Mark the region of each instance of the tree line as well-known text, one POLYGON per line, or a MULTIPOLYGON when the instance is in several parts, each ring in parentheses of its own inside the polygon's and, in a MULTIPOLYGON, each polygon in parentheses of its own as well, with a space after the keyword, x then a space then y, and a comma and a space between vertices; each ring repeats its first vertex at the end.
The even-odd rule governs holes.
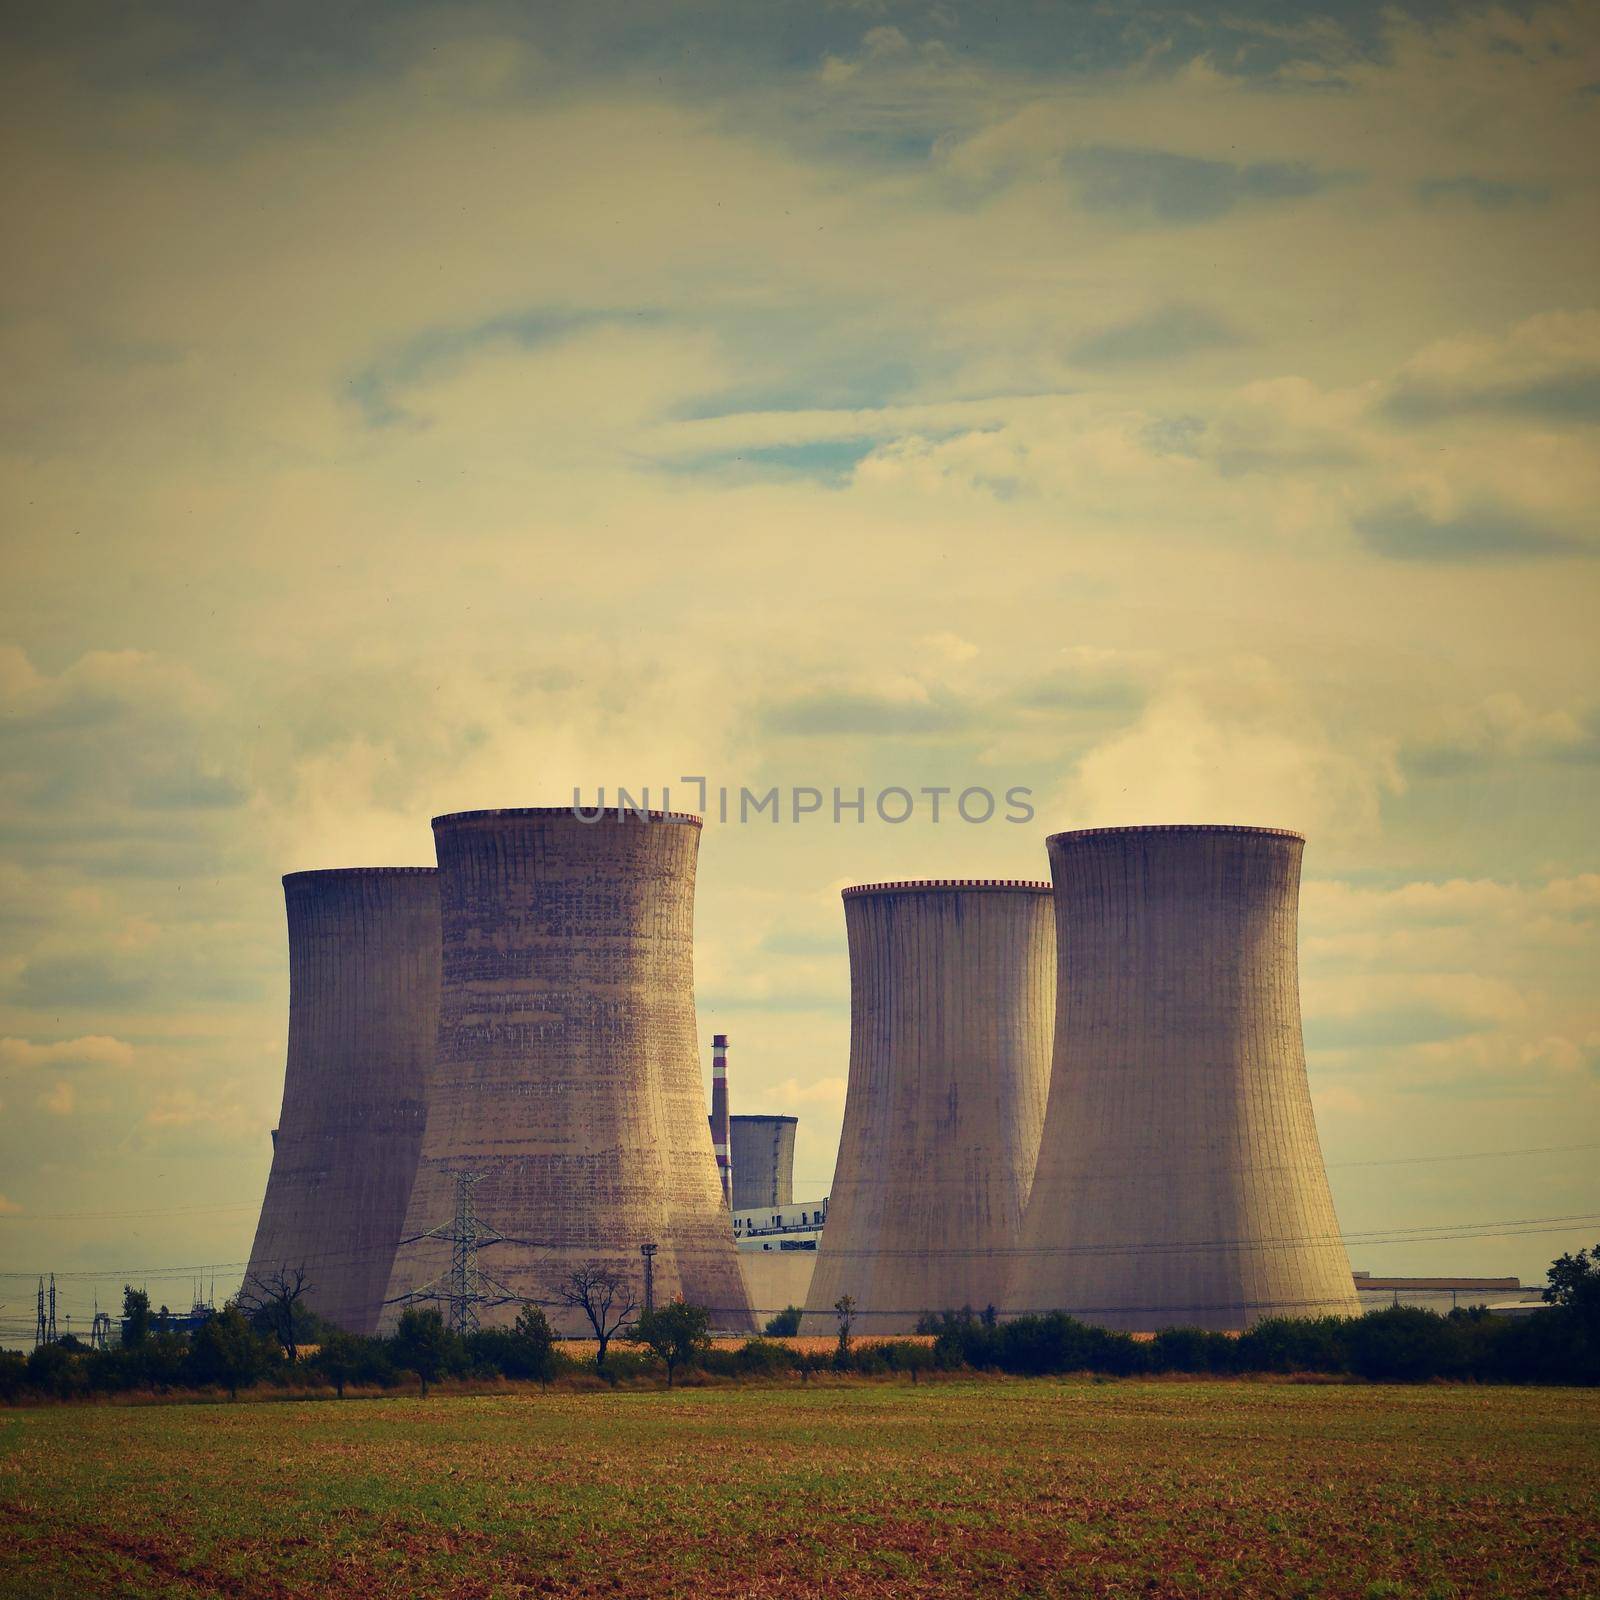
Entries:
POLYGON ((358 1337, 324 1323, 305 1303, 310 1286, 297 1268, 250 1281, 243 1294, 184 1333, 138 1289, 125 1288, 122 1344, 91 1350, 72 1337, 39 1346, 29 1355, 0 1351, 0 1400, 79 1399, 123 1392, 239 1391, 265 1385, 286 1389, 391 1390, 414 1381, 423 1394, 443 1380, 502 1379, 548 1383, 583 1376, 609 1383, 663 1377, 670 1388, 687 1369, 722 1379, 810 1378, 825 1371, 869 1376, 970 1370, 1039 1375, 1086 1371, 1118 1376, 1170 1373, 1326 1373, 1373 1381, 1451 1380, 1592 1385, 1600 1382, 1600 1250, 1558 1258, 1549 1269, 1544 1309, 1512 1319, 1468 1308, 1444 1314, 1398 1306, 1352 1318, 1268 1319, 1237 1336, 1179 1326, 1143 1340, 1085 1324, 1061 1313, 1002 1320, 992 1312, 948 1311, 922 1319, 923 1340, 858 1340, 850 1296, 835 1302, 836 1336, 827 1350, 789 1345, 801 1313, 791 1306, 740 1347, 712 1346, 708 1309, 679 1300, 638 1314, 627 1288, 600 1268, 581 1269, 564 1281, 559 1300, 583 1312, 595 1334, 593 1354, 576 1357, 563 1349, 540 1305, 523 1304, 511 1325, 457 1334, 432 1307, 408 1306, 389 1337, 358 1337))

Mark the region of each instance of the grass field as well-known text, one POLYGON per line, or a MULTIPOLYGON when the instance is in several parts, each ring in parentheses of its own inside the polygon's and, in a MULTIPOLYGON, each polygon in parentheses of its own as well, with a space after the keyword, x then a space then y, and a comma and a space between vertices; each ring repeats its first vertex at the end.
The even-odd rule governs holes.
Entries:
POLYGON ((960 1380, 934 1384, 882 1383, 358 1400, 0 1411, 0 1595, 35 1600, 91 1596, 384 1597, 1074 1595, 1578 1595, 1600 1593, 1600 1393, 1576 1391, 1229 1383, 960 1380))

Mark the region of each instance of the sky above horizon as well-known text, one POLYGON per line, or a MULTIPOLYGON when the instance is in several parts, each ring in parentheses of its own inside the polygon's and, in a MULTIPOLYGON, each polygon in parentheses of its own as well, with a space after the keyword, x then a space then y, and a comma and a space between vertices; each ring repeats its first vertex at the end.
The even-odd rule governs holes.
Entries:
POLYGON ((1589 6, 925 3, 583 5, 72 6, 8 15, 0 81, 6 245, 0 300, 5 585, 0 607, 0 1268, 0 1337, 31 1313, 34 1273, 69 1273, 76 1316, 132 1276, 175 1305, 197 1275, 228 1292, 249 1249, 281 1093, 288 988, 279 875, 306 867, 431 862, 430 815, 647 787, 690 809, 689 774, 737 788, 1029 787, 1034 822, 707 822, 701 846, 697 955, 701 1033, 733 1036, 732 1109, 798 1114, 797 1195, 826 1191, 844 1102, 849 1002, 840 887, 918 875, 1046 877, 1045 833, 1075 826, 1198 821, 1283 825, 1307 834, 1301 966, 1312 1093, 1352 1263, 1376 1272, 1522 1273, 1600 1236, 1596 629, 1600 394, 1600 16, 1589 6))

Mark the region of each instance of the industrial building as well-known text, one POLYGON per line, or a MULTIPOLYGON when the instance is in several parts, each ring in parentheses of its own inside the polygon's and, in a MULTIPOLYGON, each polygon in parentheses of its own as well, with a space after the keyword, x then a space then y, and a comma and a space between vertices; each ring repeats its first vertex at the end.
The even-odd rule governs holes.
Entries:
POLYGON ((436 872, 423 866, 300 872, 284 877, 290 972, 289 1032, 283 1099, 268 1182, 249 1263, 250 1277, 304 1268, 307 1305, 340 1327, 362 1335, 376 1331, 421 1144, 438 1020, 440 929, 436 872))
POLYGON ((1376 1276, 1360 1269, 1352 1274, 1360 1308, 1364 1312, 1395 1306, 1406 1306, 1445 1314, 1456 1309, 1487 1308, 1499 1312, 1518 1311, 1526 1313, 1546 1307, 1541 1288, 1524 1286, 1517 1276, 1485 1277, 1455 1276, 1426 1277, 1406 1276, 1376 1276))
POLYGON ((592 822, 562 807, 468 812, 435 818, 443 948, 437 1057, 420 1162, 388 1290, 390 1321, 409 1298, 441 1298, 461 1228, 463 1189, 471 1186, 470 1230, 480 1271, 507 1293, 485 1293, 481 1322, 508 1324, 522 1298, 545 1302, 559 1333, 582 1336, 589 1330, 580 1313, 552 1303, 554 1288, 575 1269, 594 1265, 617 1274, 642 1302, 641 1246, 653 1245, 656 1301, 679 1295, 712 1308, 714 1326, 739 1331, 753 1326, 709 1134, 697 1042, 693 985, 693 908, 700 819, 677 813, 607 813, 592 822))
POLYGON ((766 1205, 732 1213, 740 1266, 758 1323, 790 1307, 805 1307, 828 1212, 828 1198, 798 1204, 766 1205))
POLYGON ((734 1214, 789 1207, 793 1197, 793 1165, 798 1118, 786 1115, 736 1115, 731 1118, 732 1203, 734 1214))
POLYGON ((910 1332, 924 1312, 1004 1304, 1005 1276, 1020 1233, 1044 1116, 1054 1018, 1055 936, 1050 885, 1015 881, 935 880, 858 886, 843 891, 851 976, 851 1046, 846 1108, 826 1227, 817 1254, 801 1332, 821 1335, 835 1330, 834 1301, 853 1297, 860 1332, 910 1332))
POLYGON ((1268 1316, 1354 1315, 1359 1308, 1323 1165, 1307 1083, 1299 1004, 1296 938, 1302 836, 1272 828, 1176 826, 1080 830, 1049 837, 1059 957, 1056 1034, 1048 1107, 1022 1240, 1005 1303, 1013 1311, 1060 1309, 1106 1327, 1139 1331, 1181 1324, 1233 1331, 1268 1316))

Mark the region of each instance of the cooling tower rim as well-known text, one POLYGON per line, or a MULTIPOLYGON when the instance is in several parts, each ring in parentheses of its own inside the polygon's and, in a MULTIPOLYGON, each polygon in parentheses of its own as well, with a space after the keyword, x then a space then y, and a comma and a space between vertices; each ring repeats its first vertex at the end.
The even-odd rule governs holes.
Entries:
POLYGON ((784 1114, 770 1114, 746 1113, 744 1114, 730 1114, 729 1122, 790 1123, 798 1124, 798 1115, 784 1114))
POLYGON ((419 866, 376 866, 305 869, 283 875, 281 882, 286 885, 314 880, 347 879, 383 877, 437 875, 438 867, 419 866))
POLYGON ((1053 894, 1052 883, 1032 880, 1002 879, 936 879, 881 882, 850 886, 841 890, 842 898, 907 893, 976 891, 985 892, 1013 892, 1053 894))
POLYGON ((647 808, 642 819, 631 807, 624 807, 620 813, 614 805, 603 808, 600 816, 592 819, 577 816, 572 806, 550 806, 479 809, 438 815, 431 819, 431 826, 436 829, 443 825, 486 820, 549 819, 564 817, 588 828, 615 822, 631 823, 643 820, 703 827, 703 819, 698 814, 647 808))
POLYGON ((1253 825, 1200 824, 1174 824, 1170 825, 1144 825, 1068 830, 1047 835, 1046 845, 1102 838, 1154 835, 1225 835, 1281 838, 1306 843, 1306 836, 1296 830, 1253 825))

